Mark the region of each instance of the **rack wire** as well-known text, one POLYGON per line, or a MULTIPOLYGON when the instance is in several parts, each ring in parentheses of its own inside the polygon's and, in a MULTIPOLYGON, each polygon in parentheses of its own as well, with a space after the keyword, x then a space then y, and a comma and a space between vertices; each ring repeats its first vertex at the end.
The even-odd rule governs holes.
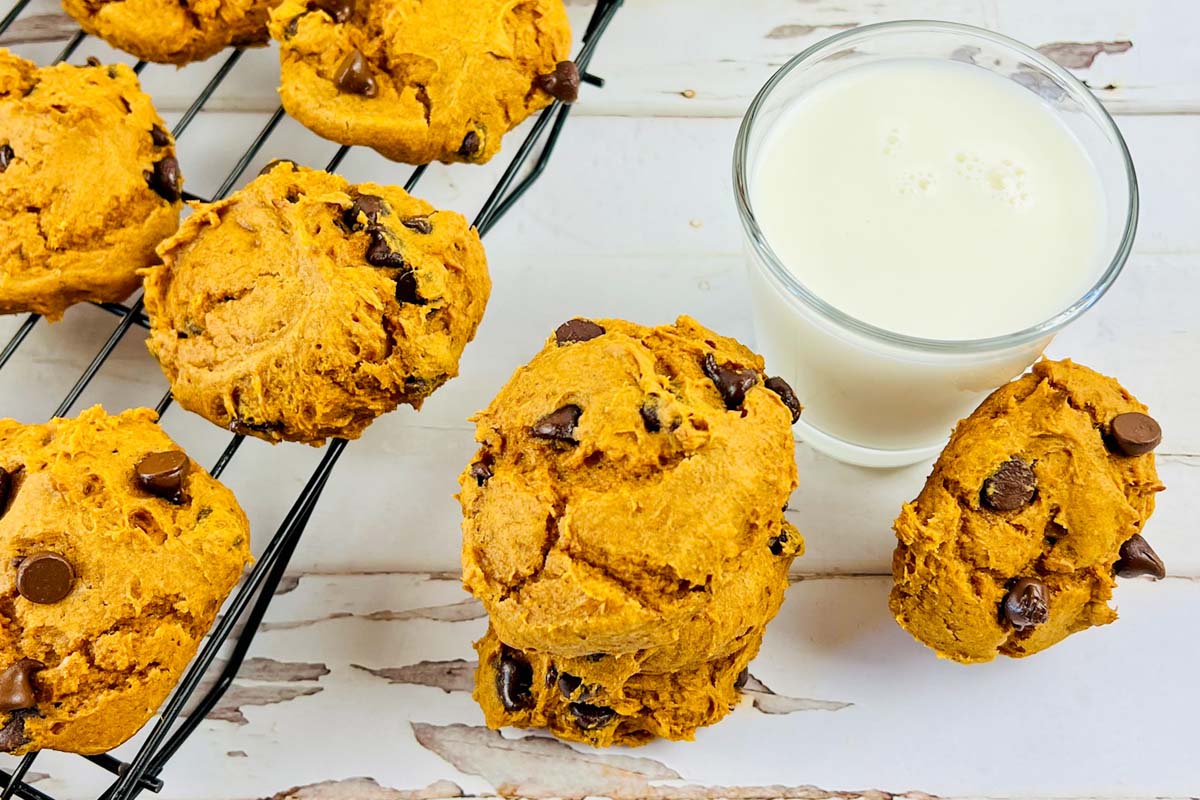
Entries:
MULTIPOLYGON (((232 684, 328 480, 349 442, 336 438, 326 446, 322 457, 253 568, 230 598, 222 614, 150 728, 150 732, 130 763, 107 754, 83 757, 117 778, 100 795, 98 800, 131 800, 146 790, 157 793, 163 788, 162 771, 232 684), (241 626, 228 659, 217 671, 215 681, 185 717, 181 715, 240 622, 241 626)), ((570 114, 571 106, 556 102, 541 112, 472 223, 484 237, 544 173, 570 114)), ((93 359, 52 414, 56 417, 68 414, 132 327, 149 328, 141 296, 131 304, 106 303, 94 305, 118 318, 118 322, 93 359)), ((583 37, 583 46, 575 58, 583 82, 602 88, 604 82, 587 71, 597 46, 624 0, 598 0, 583 37)), ((210 199, 184 192, 185 199, 211 201, 229 194, 285 115, 281 106, 268 119, 210 199)), ((180 138, 214 93, 230 75, 244 51, 233 49, 172 128, 173 137, 180 138)), ((39 754, 32 752, 22 757, 13 771, 0 770, 0 799, 56 800, 24 780, 39 754)), ((0 352, 0 370, 9 362, 42 319, 30 313, 0 352)), ((237 453, 245 437, 234 434, 210 472, 218 478, 237 453)), ((32 0, 19 0, 0 21, 0 36, 18 19, 32 0)), ((53 63, 69 60, 88 36, 81 30, 73 35, 53 63)), ((427 170, 424 165, 414 168, 404 187, 413 192, 427 170)), ((342 145, 324 168, 335 171, 351 149, 342 145)), ((173 403, 169 390, 155 406, 160 418, 173 403)), ((147 63, 140 60, 133 68, 139 74, 147 63)))

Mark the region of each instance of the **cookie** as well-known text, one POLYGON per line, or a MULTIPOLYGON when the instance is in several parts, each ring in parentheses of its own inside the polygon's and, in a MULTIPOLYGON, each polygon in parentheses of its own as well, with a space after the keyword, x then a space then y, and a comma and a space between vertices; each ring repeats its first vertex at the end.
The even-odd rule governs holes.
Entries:
POLYGON ((457 213, 441 211, 397 188, 372 184, 351 185, 338 176, 279 161, 233 196, 212 204, 198 204, 177 234, 159 247, 162 264, 145 272, 145 304, 152 323, 148 346, 161 365, 179 404, 225 428, 274 442, 284 440, 319 444, 329 437, 357 438, 376 417, 404 403, 418 409, 425 398, 457 373, 460 355, 479 325, 490 291, 485 255, 477 233, 457 213))
POLYGON ((468 3, 451 0, 326 0, 316 3, 299 0, 285 0, 271 12, 271 35, 280 43, 282 103, 290 115, 322 137, 342 144, 370 146, 389 159, 417 165, 434 161, 484 163, 499 151, 503 135, 531 114, 558 99, 574 102, 580 76, 569 58, 571 34, 562 0, 474 0, 468 3))
POLYGON ((900 625, 943 657, 965 663, 989 661, 999 654, 1019 658, 1037 653, 1076 632, 1115 621, 1117 613, 1108 605, 1117 576, 1164 577, 1164 566, 1142 535, 1153 509, 1155 494, 1162 490, 1152 452, 1162 434, 1145 407, 1114 380, 1069 361, 1041 361, 1023 377, 997 390, 968 418, 960 422, 916 501, 905 506, 895 524, 898 542, 893 561, 894 584, 889 605, 900 625))
POLYGON ((108 751, 128 739, 148 721, 179 679, 249 560, 249 523, 231 493, 186 456, 156 424, 154 411, 142 409, 111 416, 96 406, 74 419, 56 419, 45 425, 23 425, 12 420, 0 420, 0 676, 0 751, 19 753, 45 749, 91 754, 108 751))
POLYGON ((114 47, 147 61, 180 65, 205 59, 230 46, 252 46, 265 44, 268 40, 267 24, 270 9, 277 0, 206 0, 202 2, 174 0, 62 0, 63 9, 74 18, 85 31, 102 39, 114 47))
POLYGON ((173 139, 127 65, 77 67, 64 64, 43 68, 0 49, 0 313, 37 312, 54 321, 72 304, 85 301, 114 302, 125 299, 139 284, 138 270, 156 263, 155 246, 178 228, 182 185, 173 139))
POLYGON ((465 587, 484 602, 493 632, 483 642, 476 690, 491 725, 549 725, 556 734, 599 745, 643 743, 651 734, 682 738, 727 713, 730 697, 724 681, 734 666, 715 671, 706 664, 734 664, 740 670, 753 654, 766 624, 780 608, 791 561, 804 550, 802 539, 782 511, 797 482, 791 425, 801 408, 781 380, 766 378, 759 356, 685 317, 668 326, 649 328, 617 320, 566 322, 529 365, 520 368, 488 408, 475 418, 481 450, 460 479, 464 537, 462 560, 465 587), (542 704, 534 717, 495 705, 493 638, 544 673, 551 664, 594 683, 593 696, 611 700, 613 715, 602 725, 572 725, 567 706, 542 704), (706 696, 722 697, 705 716, 665 687, 692 684, 703 675, 711 676, 706 696), (590 670, 577 661, 602 655, 605 660, 590 670))

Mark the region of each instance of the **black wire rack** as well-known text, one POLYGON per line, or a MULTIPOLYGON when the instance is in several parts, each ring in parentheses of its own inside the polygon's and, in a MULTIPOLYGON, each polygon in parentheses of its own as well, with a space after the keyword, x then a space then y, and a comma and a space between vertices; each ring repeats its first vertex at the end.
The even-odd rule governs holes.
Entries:
MULTIPOLYGON (((116 778, 99 796, 99 800, 131 800, 145 790, 162 791, 161 771, 232 685, 329 477, 349 442, 336 438, 326 446, 322 457, 251 571, 230 598, 222 614, 150 728, 150 732, 130 763, 109 754, 82 756, 116 778), (185 718, 182 714, 213 666, 222 647, 231 639, 234 645, 227 661, 217 669, 213 685, 199 698, 185 718), (240 623, 241 633, 232 636, 240 623)), ((572 107, 556 102, 540 113, 473 222, 481 236, 485 236, 545 171, 572 107)), ((90 363, 51 416, 66 416, 132 327, 149 328, 141 297, 130 304, 104 303, 95 305, 118 318, 117 324, 90 363)), ((575 59, 583 82, 602 87, 604 81, 587 72, 596 47, 624 0, 598 0, 575 59)), ((184 193, 185 199, 211 201, 225 196, 232 190, 285 115, 282 107, 276 109, 236 162, 211 199, 184 193)), ((244 51, 233 49, 173 127, 172 134, 179 139, 213 94, 232 73, 244 51)), ((39 754, 33 751, 22 758, 11 772, 0 770, 0 799, 56 800, 24 780, 39 754)), ((0 352, 0 369, 4 368, 42 319, 37 314, 28 315, 0 352)), ((210 472, 215 478, 221 475, 239 450, 245 436, 234 434, 210 472)), ((73 35, 53 63, 69 60, 88 36, 80 30, 73 35)), ((0 36, 18 19, 32 0, 20 0, 0 21, 0 36)), ((324 169, 331 172, 337 169, 350 149, 341 145, 324 169)), ((414 168, 404 187, 412 192, 426 172, 425 165, 414 168)), ((173 404, 169 390, 155 405, 160 417, 173 404)), ((147 63, 140 60, 133 68, 139 74, 147 63)))

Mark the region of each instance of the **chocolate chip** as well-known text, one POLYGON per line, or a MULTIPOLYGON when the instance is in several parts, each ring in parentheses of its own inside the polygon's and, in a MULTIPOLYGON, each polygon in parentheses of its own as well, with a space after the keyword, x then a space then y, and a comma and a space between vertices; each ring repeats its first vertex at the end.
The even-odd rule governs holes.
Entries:
POLYGON ((777 536, 771 537, 768 541, 768 547, 771 553, 776 556, 782 555, 784 547, 789 540, 789 533, 783 532, 777 536))
POLYGON ((1005 462, 989 477, 983 483, 981 494, 981 504, 996 511, 1011 511, 1028 505, 1034 498, 1037 487, 1037 479, 1031 467, 1019 458, 1014 457, 1005 462))
POLYGON ((88 56, 86 60, 87 66, 93 67, 97 67, 102 66, 102 62, 98 57, 94 56, 88 56))
POLYGON ((353 13, 354 9, 354 4, 353 0, 315 0, 311 3, 315 8, 324 11, 337 23, 342 23, 348 20, 353 13))
POLYGON ((10 497, 13 492, 14 480, 13 475, 3 468, 0 468, 0 518, 2 518, 8 507, 10 497))
POLYGON ((395 299, 402 304, 408 304, 425 305, 427 301, 419 295, 417 280, 415 271, 409 269, 397 275, 396 280, 395 299))
POLYGON ((359 95, 369 98, 375 97, 378 92, 378 86, 366 58, 359 50, 355 49, 345 56, 339 65, 334 75, 334 83, 339 92, 359 95))
POLYGON ((1161 426, 1151 417, 1143 413, 1132 412, 1118 415, 1110 423, 1111 443, 1120 454, 1133 457, 1143 455, 1152 451, 1160 444, 1162 436, 1161 426))
POLYGON ((8 712, 33 708, 37 701, 32 678, 33 674, 46 668, 43 663, 34 659, 22 658, 11 665, 0 674, 0 712, 8 712))
POLYGON ((556 684, 558 675, 558 670, 552 663, 548 668, 545 677, 545 685, 548 689, 556 684))
POLYGON ((0 173, 5 172, 11 162, 15 158, 15 154, 10 145, 6 144, 0 146, 0 173))
POLYGON ((496 691, 505 709, 511 712, 529 708, 534 701, 531 692, 532 680, 532 667, 518 652, 506 647, 502 647, 496 675, 496 691))
POLYGON ((305 16, 311 12, 307 10, 291 18, 285 26, 284 31, 284 35, 285 41, 295 36, 298 31, 298 25, 300 20, 305 16))
POLYGON ((578 69, 573 61, 561 61, 556 66, 554 72, 546 75, 540 75, 535 78, 535 85, 561 102, 568 104, 574 103, 578 98, 580 83, 580 77, 578 69))
POLYGON ((143 489, 159 497, 175 503, 181 502, 183 495, 183 483, 190 469, 190 461, 182 451, 166 451, 146 455, 136 464, 135 473, 137 484, 143 489))
POLYGON ((564 323, 557 328, 555 332, 556 343, 560 346, 572 343, 589 341, 605 334, 605 328, 587 319, 576 318, 564 323))
POLYGON ((593 730, 604 727, 613 721, 617 715, 613 709, 580 702, 572 702, 568 707, 570 712, 574 717, 578 727, 584 730, 593 730))
POLYGON ((1156 580, 1163 579, 1166 575, 1165 565, 1162 560, 1144 538, 1139 534, 1135 534, 1120 547, 1120 557, 1114 568, 1117 575, 1124 578, 1151 577, 1156 580))
POLYGON ((744 402, 746 392, 758 382, 758 375, 753 369, 743 369, 740 365, 728 363, 718 365, 713 354, 706 354, 701 365, 705 375, 712 381, 721 395, 727 410, 740 410, 744 402))
POLYGON ((397 251, 393 249, 384 228, 372 226, 367 229, 370 240, 365 255, 366 261, 374 267, 399 269, 406 266, 403 256, 397 251))
POLYGON ((1044 624, 1049 617, 1047 589, 1041 581, 1031 578, 1020 578, 1012 587, 1003 602, 1003 614, 1016 630, 1022 630, 1044 624))
POLYGON ((261 176, 270 173, 273 169, 281 164, 290 164, 292 172, 297 172, 299 169, 299 165, 293 160, 282 158, 274 159, 269 162, 259 171, 258 175, 261 176))
POLYGON ((182 178, 177 159, 169 156, 154 163, 152 172, 145 173, 148 186, 165 200, 171 203, 178 201, 182 195, 182 178))
POLYGON ((0 730, 0 752, 10 752, 27 744, 29 740, 24 731, 25 718, 36 713, 32 710, 15 710, 9 714, 8 720, 0 730))
POLYGON ((241 435, 252 435, 260 433, 271 433, 282 430, 285 426, 280 422, 257 422, 250 420, 233 419, 229 424, 229 430, 234 433, 241 435))
POLYGON ((167 147, 171 142, 170 136, 164 129, 155 124, 151 129, 150 133, 153 145, 156 147, 167 147))
POLYGON ((432 223, 427 216, 414 216, 402 220, 401 223, 407 228, 423 235, 428 235, 432 233, 433 229, 432 223))
POLYGON ((802 410, 800 402, 790 385, 781 377, 770 377, 765 381, 764 386, 778 395, 783 403, 791 413, 793 424, 799 420, 802 410))
POLYGON ((656 433, 661 431, 661 420, 659 416, 658 398, 654 397, 649 397, 638 410, 647 431, 651 433, 656 433))
POLYGON ((561 673, 557 681, 557 685, 560 692, 565 698, 569 699, 578 691, 582 684, 582 678, 566 673, 561 673))
POLYGON ((736 677, 733 685, 736 690, 742 690, 747 684, 749 677, 748 668, 743 668, 736 677))
POLYGON ((458 152, 459 155, 466 158, 472 158, 478 154, 482 147, 482 139, 476 131, 470 131, 465 136, 458 152))
POLYGON ((469 474, 476 480, 478 487, 483 487, 494 474, 492 467, 493 463, 493 459, 490 453, 484 453, 479 460, 473 463, 470 467, 469 474))
POLYGON ((541 418, 531 429, 532 435, 536 438, 561 441, 572 444, 578 444, 574 437, 575 430, 582 413, 582 409, 575 405, 567 405, 541 418))
POLYGON ((27 600, 39 604, 55 604, 69 595, 75 581, 75 572, 70 562, 57 553, 41 552, 24 558, 18 567, 16 583, 19 594, 27 600))
POLYGON ((353 199, 352 205, 342 213, 342 224, 351 231, 356 231, 377 222, 379 215, 390 215, 390 209, 383 198, 369 194, 355 194, 353 199), (364 216, 368 222, 364 224, 359 218, 364 216))

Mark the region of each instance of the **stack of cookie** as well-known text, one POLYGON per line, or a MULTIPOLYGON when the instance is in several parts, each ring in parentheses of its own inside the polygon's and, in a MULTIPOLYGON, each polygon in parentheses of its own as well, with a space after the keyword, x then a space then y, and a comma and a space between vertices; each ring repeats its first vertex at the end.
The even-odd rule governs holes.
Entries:
POLYGON ((573 320, 561 326, 542 352, 516 373, 487 410, 475 417, 481 451, 460 479, 464 519, 463 582, 486 605, 492 627, 476 646, 480 656, 475 694, 491 726, 547 727, 560 736, 599 745, 644 743, 656 735, 681 740, 727 714, 785 592, 789 564, 803 549, 803 539, 784 517, 786 501, 797 484, 791 427, 801 408, 784 381, 765 377, 759 356, 683 317, 676 324, 652 329, 616 320, 573 320))

